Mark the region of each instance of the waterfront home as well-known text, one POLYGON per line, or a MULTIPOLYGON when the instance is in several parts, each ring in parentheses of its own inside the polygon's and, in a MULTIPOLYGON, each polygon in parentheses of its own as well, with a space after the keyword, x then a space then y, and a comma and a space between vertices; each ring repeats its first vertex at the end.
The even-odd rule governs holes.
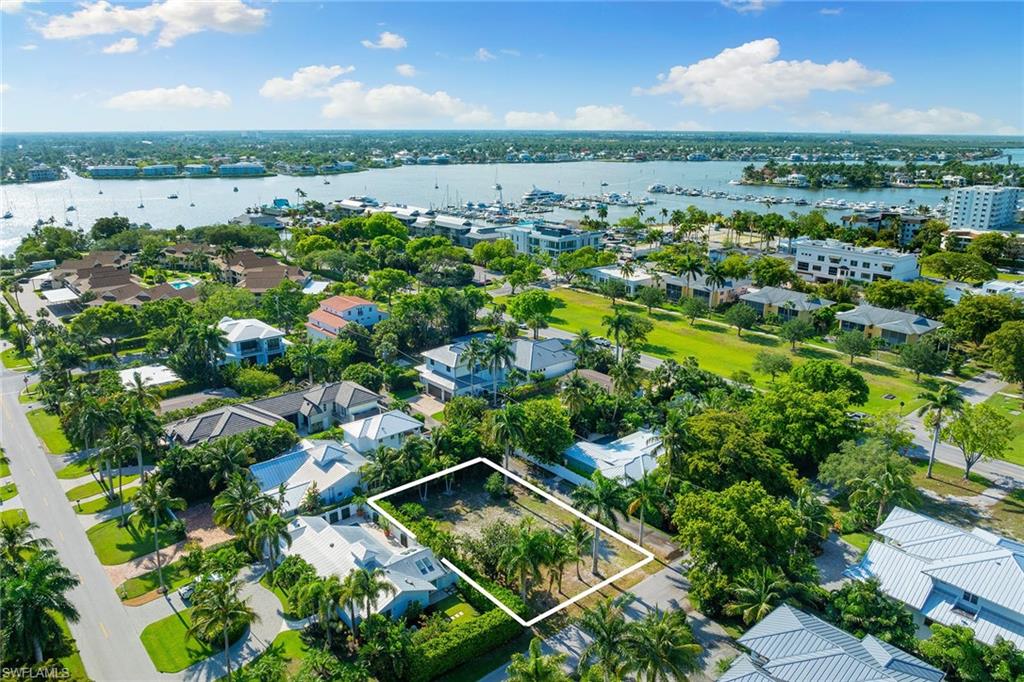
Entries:
POLYGON ((287 343, 284 332, 255 318, 237 319, 224 317, 218 322, 218 327, 224 335, 226 341, 223 364, 238 363, 265 365, 284 354, 287 343))
POLYGON ((270 426, 283 421, 291 422, 300 434, 321 432, 337 424, 342 424, 376 414, 380 411, 381 396, 354 382, 343 381, 322 384, 243 404, 228 405, 180 420, 168 425, 165 430, 172 441, 189 447, 221 437, 243 432, 262 426, 270 426))
POLYGON ((642 429, 631 434, 609 442, 596 442, 580 441, 566 449, 563 455, 568 462, 588 471, 599 470, 606 477, 627 484, 640 480, 657 468, 657 458, 662 446, 661 438, 653 431, 642 429))
POLYGON ((735 301, 741 294, 745 293, 751 284, 751 280, 740 280, 729 278, 721 285, 712 287, 707 281, 706 276, 702 275, 691 276, 688 282, 686 276, 668 275, 662 276, 667 298, 671 301, 678 301, 685 297, 693 297, 704 301, 708 306, 713 308, 723 304, 735 301))
MULTIPOLYGON (((254 464, 248 469, 264 494, 277 498, 283 493, 283 514, 288 515, 296 513, 303 502, 310 487, 315 486, 322 506, 333 506, 350 499, 361 482, 360 468, 369 461, 349 445, 333 440, 301 440, 291 451, 268 460, 254 464)), ((348 518, 353 511, 347 504, 339 514, 342 519, 348 518)))
POLYGON ((133 178, 138 176, 139 172, 139 167, 132 165, 97 165, 88 167, 89 174, 94 178, 133 178))
POLYGON ((364 327, 371 328, 377 323, 388 317, 387 313, 381 311, 376 303, 356 296, 348 296, 336 295, 321 301, 317 309, 309 313, 306 324, 307 334, 311 340, 322 340, 336 338, 340 330, 352 321, 364 327))
MULTIPOLYGON (((283 544, 281 550, 285 556, 298 555, 313 567, 320 577, 336 576, 343 579, 356 569, 380 569, 393 588, 393 592, 383 593, 368 614, 363 603, 355 606, 356 622, 362 621, 371 613, 379 613, 389 618, 401 617, 414 601, 424 608, 448 597, 448 589, 458 581, 457 575, 447 570, 428 548, 422 546, 399 529, 384 531, 378 526, 368 523, 353 524, 351 518, 346 522, 332 523, 323 516, 297 516, 288 523, 291 545, 283 544)), ((339 608, 338 615, 349 627, 353 626, 348 608, 339 608)))
POLYGON ((851 281, 868 282, 891 279, 910 281, 918 279, 920 274, 916 255, 876 246, 860 247, 833 239, 818 240, 802 237, 794 242, 796 271, 805 280, 817 282, 840 282, 851 281))
POLYGON ((630 296, 635 295, 641 287, 647 287, 656 286, 656 281, 654 275, 644 268, 638 266, 632 274, 624 274, 619 265, 609 265, 584 269, 581 273, 588 277, 597 285, 607 281, 616 281, 621 282, 630 296))
POLYGON ((852 682, 942 682, 944 673, 915 657, 871 635, 860 639, 816 617, 784 603, 736 640, 748 652, 736 657, 718 682, 807 682, 821 680, 852 682))
POLYGON ((346 443, 362 454, 367 455, 382 447, 398 448, 406 438, 422 433, 423 424, 418 420, 397 410, 391 410, 346 423, 342 427, 346 443))
POLYGON ((29 182, 38 182, 51 181, 59 179, 60 175, 58 170, 52 168, 45 164, 38 164, 28 169, 27 176, 29 182))
POLYGON ((512 241, 517 252, 523 254, 541 253, 554 258, 564 253, 569 253, 588 246, 599 249, 604 232, 595 230, 583 230, 569 227, 526 222, 516 226, 500 228, 496 232, 512 241))
POLYGON ((815 295, 777 287, 764 287, 751 290, 739 297, 742 302, 755 309, 762 319, 769 315, 776 315, 784 321, 798 318, 809 322, 814 312, 822 308, 832 306, 835 302, 815 295))
POLYGON ((259 162, 240 161, 236 163, 231 163, 221 164, 218 169, 218 173, 222 176, 228 177, 249 176, 263 175, 267 172, 263 163, 259 162))
POLYGON ((351 161, 334 161, 334 162, 323 164, 319 167, 319 172, 324 173, 335 173, 350 172, 356 170, 357 167, 355 163, 351 161))
POLYGON ((882 308, 867 304, 863 304, 854 309, 837 313, 836 317, 842 332, 859 331, 872 338, 879 338, 888 345, 897 345, 915 342, 922 336, 943 326, 942 323, 916 314, 882 308))
MULTIPOLYGON (((491 392, 495 377, 500 388, 505 382, 507 371, 506 367, 498 368, 496 378, 484 361, 473 367, 467 365, 464 354, 473 335, 456 339, 452 343, 422 352, 424 363, 417 367, 425 393, 445 402, 457 395, 474 395, 491 392)), ((575 369, 577 357, 567 348, 567 343, 559 339, 532 340, 519 338, 513 341, 514 367, 527 374, 538 373, 547 379, 564 375, 575 369)), ((490 334, 479 334, 474 336, 486 343, 490 334)))
POLYGON ((178 174, 178 167, 174 164, 155 164, 142 167, 141 171, 142 177, 159 177, 174 176, 178 174))
POLYGON ((278 230, 286 228, 289 224, 277 216, 260 213, 242 213, 228 221, 229 224, 244 226, 266 227, 278 230))
POLYGON ((1024 545, 979 528, 968 531, 919 513, 896 507, 876 530, 882 541, 873 540, 860 562, 846 571, 847 576, 857 579, 879 579, 883 593, 905 605, 912 611, 923 636, 927 636, 926 624, 932 621, 948 625, 962 625, 971 629, 976 639, 993 646, 1001 637, 1024 649, 1024 545))

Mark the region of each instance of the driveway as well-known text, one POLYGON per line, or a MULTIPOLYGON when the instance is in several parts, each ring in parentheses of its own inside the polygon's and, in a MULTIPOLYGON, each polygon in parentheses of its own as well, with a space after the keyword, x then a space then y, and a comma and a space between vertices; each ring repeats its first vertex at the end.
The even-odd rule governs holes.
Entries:
POLYGON ((820 585, 830 591, 840 588, 848 579, 843 576, 843 572, 851 565, 858 561, 861 553, 859 549, 842 540, 833 532, 822 545, 822 553, 814 560, 820 574, 820 585))

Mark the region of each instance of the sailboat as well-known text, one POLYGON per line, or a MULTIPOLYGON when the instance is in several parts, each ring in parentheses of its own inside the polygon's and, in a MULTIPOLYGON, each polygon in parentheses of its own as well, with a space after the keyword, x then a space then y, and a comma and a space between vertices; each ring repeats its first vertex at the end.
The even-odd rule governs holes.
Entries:
POLYGON ((191 188, 192 187, 188 186, 188 193, 190 202, 189 205, 191 207, 195 207, 195 203, 192 201, 191 188))
POLYGON ((324 185, 329 185, 331 184, 330 181, 325 178, 323 182, 324 185))
POLYGON ((233 189, 233 192, 237 193, 239 191, 237 186, 236 185, 233 189))
POLYGON ((437 175, 435 173, 435 179, 434 190, 439 189, 439 187, 437 179, 437 175))
POLYGON ((142 198, 141 192, 140 190, 139 195, 140 200, 138 206, 139 209, 143 209, 144 207, 143 199, 142 198))

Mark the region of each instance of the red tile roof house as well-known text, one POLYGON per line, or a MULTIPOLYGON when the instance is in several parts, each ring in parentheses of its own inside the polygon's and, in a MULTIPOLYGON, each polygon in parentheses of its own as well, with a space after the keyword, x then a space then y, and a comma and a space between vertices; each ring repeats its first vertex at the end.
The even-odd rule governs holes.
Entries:
POLYGON ((311 312, 308 316, 306 325, 308 337, 313 340, 335 339, 341 328, 351 322, 355 322, 365 327, 369 328, 387 317, 387 313, 380 311, 377 304, 362 298, 354 296, 339 296, 331 297, 320 302, 318 309, 311 312))

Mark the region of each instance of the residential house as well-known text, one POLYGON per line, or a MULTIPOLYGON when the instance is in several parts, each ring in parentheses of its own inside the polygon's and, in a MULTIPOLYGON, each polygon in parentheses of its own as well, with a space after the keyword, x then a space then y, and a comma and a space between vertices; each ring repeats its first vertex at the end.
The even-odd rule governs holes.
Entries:
POLYGON ((883 592, 906 605, 914 614, 923 634, 928 623, 933 621, 947 625, 962 625, 972 629, 977 640, 993 646, 1001 637, 1024 649, 1024 545, 979 528, 968 531, 921 514, 897 506, 876 530, 882 541, 874 540, 859 563, 847 570, 847 576, 858 579, 878 578, 883 592))
POLYGON ((577 356, 568 349, 567 342, 561 339, 550 338, 548 339, 516 339, 514 349, 515 355, 514 366, 529 375, 535 374, 542 375, 544 379, 549 379, 562 376, 574 370, 576 366, 577 356))
POLYGON ((815 311, 833 305, 835 302, 815 295, 777 287, 763 287, 759 289, 754 289, 740 296, 740 300, 744 303, 755 309, 761 318, 771 315, 776 315, 784 321, 796 318, 809 321, 815 311))
POLYGON ((283 355, 288 342, 284 338, 284 332, 257 319, 251 318, 237 320, 229 317, 224 317, 218 322, 218 327, 224 334, 226 340, 225 357, 222 364, 243 362, 247 364, 267 365, 275 358, 283 355))
POLYGON ((939 322, 916 314, 882 308, 867 304, 863 304, 854 309, 837 313, 836 318, 839 323, 841 332, 860 331, 873 338, 880 338, 889 345, 899 345, 916 341, 922 336, 944 326, 939 322))
POLYGON ((600 470, 603 475, 609 478, 622 481, 627 484, 642 479, 657 468, 657 457, 661 450, 662 442, 659 436, 653 431, 642 429, 631 434, 609 442, 596 442, 580 441, 566 449, 563 454, 566 460, 589 471, 600 470))
POLYGON ((656 286, 656 275, 639 266, 632 274, 625 274, 619 265, 609 265, 607 266, 599 266, 583 270, 582 273, 590 278, 595 284, 599 285, 607 281, 616 281, 622 283, 629 295, 635 295, 641 287, 647 287, 656 286))
POLYGON ((229 224, 244 226, 267 227, 277 230, 285 229, 288 225, 288 222, 276 216, 262 213, 243 213, 229 220, 229 224))
POLYGON ((692 297, 699 298, 712 308, 734 301, 743 294, 752 283, 750 280, 740 280, 729 278, 720 286, 711 286, 704 274, 690 277, 689 282, 685 276, 669 275, 663 275, 663 281, 667 298, 672 301, 677 301, 685 297, 692 297))
POLYGON ((326 299, 320 302, 319 307, 308 315, 306 326, 309 338, 315 340, 331 339, 336 338, 340 330, 350 322, 355 322, 364 327, 370 328, 382 320, 387 318, 387 313, 381 311, 376 303, 356 296, 346 296, 338 295, 326 299))
POLYGON ((398 448, 406 438, 422 433, 423 424, 418 420, 397 410, 392 410, 346 423, 342 427, 346 443, 363 455, 367 455, 382 447, 398 448))
POLYGON ((785 603, 774 610, 737 640, 747 652, 735 658, 727 671, 719 678, 719 682, 939 682, 945 678, 942 671, 869 634, 861 639, 785 603))
MULTIPOLYGON (((390 618, 401 617, 414 601, 425 607, 447 598, 449 588, 457 582, 458 576, 444 567, 429 548, 423 547, 400 531, 398 538, 372 524, 331 523, 322 516, 298 516, 290 521, 288 528, 291 538, 291 545, 282 545, 282 554, 301 556, 322 577, 337 576, 343 579, 355 569, 379 569, 394 588, 394 592, 382 594, 374 611, 390 618)), ((337 615, 351 628, 351 618, 348 608, 340 608, 337 615)), ((357 623, 369 616, 363 604, 355 607, 357 623)))
POLYGON ((310 276, 299 267, 281 264, 276 258, 260 255, 253 251, 246 249, 216 259, 215 263, 219 270, 221 279, 227 283, 247 289, 258 296, 277 286, 286 279, 291 280, 302 287, 309 283, 310 276))
POLYGON ((165 428, 170 440, 189 447, 208 441, 285 421, 291 422, 300 434, 321 432, 337 424, 342 424, 376 414, 380 411, 381 396, 354 382, 342 381, 318 385, 247 403, 224 406, 174 422, 165 428))
POLYGON ((45 164, 38 164, 28 169, 27 174, 29 182, 40 182, 57 180, 59 177, 59 172, 55 169, 50 167, 45 164))
MULTIPOLYGON (((333 506, 350 499, 361 481, 360 468, 369 461, 350 446, 334 440, 306 440, 301 441, 290 451, 268 460, 253 465, 248 469, 264 494, 276 497, 283 491, 283 513, 289 515, 297 512, 305 499, 309 488, 314 485, 324 506, 333 506)), ((341 519, 348 519, 353 511, 349 504, 338 512, 341 519)))

